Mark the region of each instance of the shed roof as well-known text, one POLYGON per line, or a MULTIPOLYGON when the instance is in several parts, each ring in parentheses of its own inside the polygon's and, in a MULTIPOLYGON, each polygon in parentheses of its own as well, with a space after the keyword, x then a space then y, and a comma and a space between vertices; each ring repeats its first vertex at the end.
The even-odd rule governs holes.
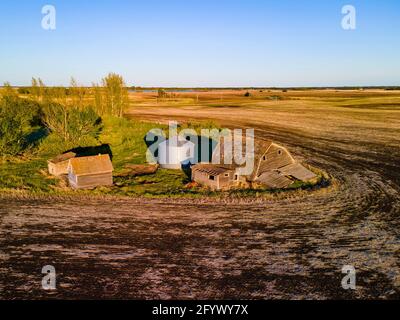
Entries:
POLYGON ((279 169, 279 171, 286 175, 292 176, 297 179, 303 181, 307 181, 313 179, 317 177, 314 173, 307 169, 305 167, 298 163, 294 163, 289 165, 288 165, 279 169))
POLYGON ((268 187, 275 188, 285 188, 291 185, 293 182, 292 180, 288 178, 284 175, 275 170, 272 171, 263 173, 263 174, 259 176, 256 180, 257 181, 268 186, 268 187))
POLYGON ((62 162, 70 160, 72 158, 76 157, 76 153, 72 152, 68 152, 68 153, 61 154, 48 161, 50 163, 56 164, 62 162))
POLYGON ((69 166, 73 172, 77 176, 90 175, 95 174, 108 173, 113 171, 112 163, 108 154, 103 155, 85 157, 82 157, 70 159, 69 166))
POLYGON ((192 171, 196 171, 205 173, 211 175, 219 175, 228 172, 235 171, 231 168, 226 166, 211 164, 198 164, 192 167, 192 171))

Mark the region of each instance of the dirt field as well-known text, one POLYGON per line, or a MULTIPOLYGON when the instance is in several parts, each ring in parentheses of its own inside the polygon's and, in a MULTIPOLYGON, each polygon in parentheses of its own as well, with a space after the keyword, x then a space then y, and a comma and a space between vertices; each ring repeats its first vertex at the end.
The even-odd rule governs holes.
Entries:
POLYGON ((256 134, 287 146, 296 158, 329 172, 339 183, 336 189, 251 204, 197 202, 185 200, 54 201, 0 200, 0 298, 147 298, 188 298, 249 298, 253 299, 302 298, 400 298, 400 169, 400 91, 322 91, 253 91, 251 97, 244 97, 244 92, 181 93, 174 101, 157 101, 153 93, 131 94, 132 106, 129 117, 162 121, 171 120, 212 120, 230 127, 256 128, 256 134), (41 290, 41 267, 47 264, 54 265, 57 271, 58 290, 50 293, 41 290), (353 265, 357 271, 357 291, 348 291, 341 289, 342 269, 343 265, 353 265))

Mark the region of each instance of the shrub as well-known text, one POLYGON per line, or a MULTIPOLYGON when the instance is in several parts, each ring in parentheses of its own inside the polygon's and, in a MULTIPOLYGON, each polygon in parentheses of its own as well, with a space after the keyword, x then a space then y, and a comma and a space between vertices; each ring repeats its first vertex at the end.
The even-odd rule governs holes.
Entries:
POLYGON ((29 95, 30 93, 30 89, 26 87, 21 87, 17 89, 18 94, 25 95, 29 95))
POLYGON ((43 106, 43 114, 44 112, 43 121, 49 130, 60 137, 66 142, 78 142, 89 137, 93 138, 97 138, 101 129, 101 119, 91 107, 87 107, 83 109, 76 107, 69 107, 56 103, 48 103, 43 106))
POLYGON ((24 150, 27 146, 27 137, 34 130, 33 126, 39 122, 39 105, 31 101, 19 98, 13 95, 4 95, 0 101, 0 154, 7 155, 15 155, 24 150))
POLYGON ((105 91, 105 97, 104 95, 106 114, 116 116, 121 118, 123 114, 124 109, 129 106, 128 90, 127 89, 123 77, 115 73, 111 73, 101 80, 105 91))

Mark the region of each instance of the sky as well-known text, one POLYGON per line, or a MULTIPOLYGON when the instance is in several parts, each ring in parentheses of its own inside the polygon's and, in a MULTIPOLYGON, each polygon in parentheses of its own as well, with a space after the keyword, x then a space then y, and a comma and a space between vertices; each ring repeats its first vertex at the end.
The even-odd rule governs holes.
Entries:
POLYGON ((109 72, 116 72, 122 75, 129 86, 209 87, 336 86, 400 85, 400 0, 273 0, 149 0, 143 1, 125 0, 0 0, 0 83, 7 81, 16 86, 29 85, 32 77, 40 77, 48 85, 68 85, 72 76, 82 85, 98 82, 109 72), (356 30, 346 30, 342 28, 342 9, 343 5, 352 5, 356 10, 356 30), (46 30, 42 28, 42 8, 46 5, 53 5, 56 10, 56 30, 46 30))

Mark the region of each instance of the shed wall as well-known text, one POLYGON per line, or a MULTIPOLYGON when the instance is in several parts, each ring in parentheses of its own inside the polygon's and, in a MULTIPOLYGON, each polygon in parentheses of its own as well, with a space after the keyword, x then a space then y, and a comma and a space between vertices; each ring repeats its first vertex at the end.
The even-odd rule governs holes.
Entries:
POLYGON ((228 178, 227 176, 226 178, 224 173, 220 175, 219 176, 219 189, 227 189, 237 183, 237 181, 234 181, 234 173, 232 172, 227 172, 228 178))
POLYGON ((68 172, 68 177, 69 183, 72 188, 77 188, 77 177, 75 176, 73 172, 68 172))
POLYGON ((218 175, 215 175, 215 180, 210 180, 209 177, 210 175, 206 173, 198 171, 194 171, 192 174, 192 180, 196 182, 209 187, 214 190, 228 189, 234 186, 239 184, 239 180, 234 180, 235 178, 235 173, 231 171, 232 172, 225 172, 229 176, 225 176, 225 173, 222 173, 218 175))
POLYGON ((215 180, 211 180, 209 179, 209 175, 206 173, 197 171, 193 171, 195 172, 192 172, 192 180, 196 182, 209 187, 214 190, 218 189, 218 176, 215 176, 215 180))
POLYGON ((68 173, 68 166, 69 160, 65 161, 58 163, 55 164, 50 162, 48 163, 48 167, 49 173, 56 176, 69 174, 68 173))
POLYGON ((81 176, 75 177, 77 178, 75 188, 93 188, 99 186, 111 186, 113 183, 113 179, 111 171, 110 173, 81 176))

